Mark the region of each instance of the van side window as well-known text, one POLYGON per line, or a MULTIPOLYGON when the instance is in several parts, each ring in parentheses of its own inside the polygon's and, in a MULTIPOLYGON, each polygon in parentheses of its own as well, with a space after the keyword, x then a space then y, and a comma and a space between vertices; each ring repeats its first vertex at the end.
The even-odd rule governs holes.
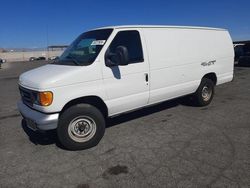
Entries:
POLYGON ((116 48, 119 46, 124 46, 127 48, 129 57, 129 63, 135 63, 142 62, 144 61, 143 56, 142 46, 139 32, 134 30, 130 30, 132 31, 122 31, 118 32, 109 47, 109 49, 111 53, 115 53, 116 48))

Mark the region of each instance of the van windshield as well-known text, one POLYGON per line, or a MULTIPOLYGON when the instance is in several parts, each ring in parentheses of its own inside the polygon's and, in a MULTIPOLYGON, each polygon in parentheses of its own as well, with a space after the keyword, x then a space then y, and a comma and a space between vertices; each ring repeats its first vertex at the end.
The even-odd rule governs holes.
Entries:
POLYGON ((113 29, 101 29, 99 30, 95 30, 84 33, 79 36, 63 53, 58 59, 53 62, 53 64, 70 65, 74 65, 85 66, 89 65, 93 63, 100 52, 103 46, 112 32, 113 29))

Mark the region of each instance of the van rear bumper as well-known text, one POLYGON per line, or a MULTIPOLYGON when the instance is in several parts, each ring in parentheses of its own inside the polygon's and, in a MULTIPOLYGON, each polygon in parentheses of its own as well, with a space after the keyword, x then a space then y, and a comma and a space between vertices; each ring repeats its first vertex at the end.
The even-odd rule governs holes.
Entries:
POLYGON ((47 130, 56 129, 57 127, 59 117, 59 113, 47 114, 39 112, 30 108, 24 104, 23 103, 22 101, 19 101, 17 104, 19 110, 21 114, 26 122, 27 126, 31 129, 35 131, 38 130, 47 130))

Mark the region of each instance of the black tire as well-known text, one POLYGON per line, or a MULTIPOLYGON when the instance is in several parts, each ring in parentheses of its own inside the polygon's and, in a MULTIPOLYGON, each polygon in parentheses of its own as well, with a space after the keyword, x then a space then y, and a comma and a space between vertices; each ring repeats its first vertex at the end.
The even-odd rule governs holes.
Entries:
POLYGON ((103 136, 105 132, 105 120, 103 114, 95 107, 89 104, 78 104, 76 105, 71 107, 65 110, 60 116, 58 125, 57 130, 57 135, 60 142, 66 149, 71 150, 81 150, 90 148, 96 146, 99 142, 103 136), (97 128, 95 128, 90 129, 93 131, 88 135, 91 136, 89 140, 83 141, 82 140, 87 138, 78 137, 80 136, 78 135, 77 134, 79 130, 82 135, 82 131, 85 133, 86 124, 88 121, 92 123, 87 123, 87 126, 91 125, 92 126, 97 128), (72 123, 72 121, 75 122, 79 121, 80 125, 81 126, 85 126, 84 131, 80 129, 78 123, 72 123), (96 131, 94 133, 93 129, 96 131), (74 128, 72 128, 73 124, 74 128), (75 140, 73 139, 77 139, 77 141, 75 140), (85 123, 84 125, 81 124, 85 123), (82 142, 78 141, 81 140, 82 142), (78 128, 75 128, 77 126, 78 128))
POLYGON ((207 78, 203 78, 201 81, 201 82, 198 88, 195 93, 194 93, 192 97, 193 101, 196 106, 206 106, 210 104, 213 98, 214 94, 214 82, 211 80, 207 78), (207 89, 209 93, 208 97, 206 99, 203 94, 204 89, 207 89))

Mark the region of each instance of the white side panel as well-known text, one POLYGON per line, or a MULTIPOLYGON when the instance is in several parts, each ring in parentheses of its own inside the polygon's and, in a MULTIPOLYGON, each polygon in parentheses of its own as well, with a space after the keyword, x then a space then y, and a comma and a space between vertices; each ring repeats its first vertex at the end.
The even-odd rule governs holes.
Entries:
POLYGON ((213 32, 214 36, 213 34, 214 39, 213 41, 214 43, 213 58, 217 60, 215 68, 215 70, 217 77, 217 84, 220 84, 232 81, 233 77, 234 65, 234 50, 232 40, 228 32, 226 31, 222 31, 220 32, 213 32))
MULTIPOLYGON (((146 40, 150 65, 150 103, 153 103, 184 95, 195 92, 198 87, 203 76, 208 73, 215 73, 218 77, 218 83, 220 83, 220 74, 232 75, 233 69, 233 62, 232 43, 230 37, 226 31, 208 30, 168 28, 167 29, 161 28, 144 28, 144 32, 146 40), (208 62, 216 60, 213 66, 201 66, 203 62, 208 62)), ((231 81, 227 78, 223 81, 231 81)))

